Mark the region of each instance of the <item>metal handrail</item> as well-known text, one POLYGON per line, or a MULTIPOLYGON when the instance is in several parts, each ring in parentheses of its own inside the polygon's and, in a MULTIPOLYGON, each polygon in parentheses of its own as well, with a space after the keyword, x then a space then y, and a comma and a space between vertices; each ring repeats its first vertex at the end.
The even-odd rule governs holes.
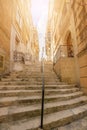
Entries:
POLYGON ((42 96, 41 109, 41 123, 40 128, 43 129, 43 124, 44 112, 44 95, 45 89, 44 91, 45 86, 44 77, 44 59, 43 55, 44 53, 44 49, 42 52, 41 64, 41 68, 42 78, 42 96))

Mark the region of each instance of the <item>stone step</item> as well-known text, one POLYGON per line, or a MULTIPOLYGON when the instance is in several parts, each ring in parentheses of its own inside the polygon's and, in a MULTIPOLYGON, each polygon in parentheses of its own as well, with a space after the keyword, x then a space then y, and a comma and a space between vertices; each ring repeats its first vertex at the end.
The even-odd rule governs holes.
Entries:
MULTIPOLYGON (((28 96, 37 95, 41 95, 42 91, 41 89, 37 90, 9 90, 5 91, 7 90, 0 91, 0 97, 7 97, 10 96, 8 97, 13 96, 25 96, 23 95, 28 96)), ((77 92, 80 90, 77 88, 73 88, 75 89, 63 89, 65 90, 61 89, 60 90, 58 89, 55 90, 51 89, 53 90, 50 89, 45 91, 45 95, 56 95, 61 94, 65 94, 69 93, 67 94, 77 92)))
MULTIPOLYGON (((1 108, 3 106, 11 106, 15 104, 20 104, 18 105, 23 104, 36 104, 41 102, 41 96, 40 95, 34 96, 35 95, 31 96, 27 96, 26 97, 24 96, 7 97, 4 97, 0 99, 0 104, 1 108)), ((78 97, 80 97, 84 94, 81 92, 74 92, 76 93, 66 94, 61 94, 55 95, 51 96, 53 95, 49 96, 45 96, 45 103, 59 101, 65 101, 70 99, 74 99, 78 97)))
MULTIPOLYGON (((27 73, 29 72, 24 72, 20 74, 21 73, 15 74, 11 74, 7 76, 3 76, 6 77, 15 76, 13 77, 18 76, 25 76, 23 75, 32 76, 41 76, 42 74, 42 73, 38 71, 36 72, 31 72, 27 73)), ((57 77, 54 72, 50 71, 47 72, 46 70, 44 73, 45 77, 46 76, 54 77, 52 76, 57 77)))
MULTIPOLYGON (((0 85, 36 85, 34 84, 38 85, 42 85, 42 80, 41 82, 39 81, 40 82, 36 81, 36 82, 33 80, 29 81, 8 81, 10 82, 4 81, 0 82, 0 85)), ((57 81, 59 82, 45 82, 45 85, 59 85, 60 83, 60 85, 64 84, 64 83, 57 81)))
MULTIPOLYGON (((32 74, 28 75, 25 74, 21 75, 15 75, 14 77, 14 75, 6 77, 3 77, 2 80, 5 79, 7 79, 12 78, 10 79, 19 78, 24 78, 25 80, 25 78, 29 79, 30 78, 34 78, 41 79, 42 77, 42 75, 32 75, 34 74, 30 75, 32 74)), ((50 81, 52 79, 58 79, 58 77, 56 76, 50 75, 49 77, 50 81)), ((44 78, 47 79, 48 77, 48 75, 44 75, 44 78)))
MULTIPOLYGON (((10 76, 13 78, 17 78, 15 77, 20 78, 42 78, 42 74, 40 75, 33 75, 35 74, 29 75, 24 74, 22 75, 10 76)), ((58 77, 56 76, 54 76, 50 74, 51 75, 44 75, 44 78, 54 79, 58 79, 58 77)))
MULTIPOLYGON (((0 90, 37 90, 42 88, 42 85, 2 85, 1 87, 0 85, 0 90)), ((63 90, 66 89, 76 89, 74 88, 80 89, 74 86, 76 85, 45 85, 45 89, 47 90, 50 89, 54 89, 52 90, 60 89, 58 90, 63 89, 63 90)))
MULTIPOLYGON (((37 104, 38 105, 21 106, 23 107, 19 106, 15 106, 17 105, 11 107, 10 105, 10 107, 6 107, 0 108, 0 122, 4 122, 4 120, 8 120, 8 119, 12 121, 17 120, 24 119, 28 119, 32 117, 39 116, 40 116, 41 108, 41 104, 37 104)), ((79 98, 72 100, 74 99, 67 101, 58 102, 52 103, 46 103, 44 109, 44 114, 48 114, 64 110, 71 108, 69 109, 82 105, 87 104, 87 97, 85 96, 84 96, 79 98)))
POLYGON ((56 84, 52 85, 46 85, 46 87, 50 87, 57 88, 64 88, 62 89, 67 88, 71 88, 76 87, 77 88, 76 84, 65 84, 62 82, 64 84, 61 84, 55 85, 56 84))
MULTIPOLYGON (((40 78, 35 78, 29 77, 31 78, 3 78, 0 80, 4 82, 15 81, 32 81, 30 80, 38 81, 38 82, 42 81, 42 77, 40 78)), ((47 82, 51 82, 49 81, 54 82, 58 82, 59 80, 54 78, 53 80, 53 78, 49 79, 45 78, 44 80, 47 82)))
MULTIPOLYGON (((57 112, 45 115, 44 118, 44 130, 50 130, 54 128, 59 126, 64 125, 71 122, 81 118, 86 115, 87 115, 87 103, 86 105, 80 106, 73 108, 57 112)), ((1 128, 0 130, 3 130, 3 128, 8 128, 5 130, 10 130, 8 129, 13 130, 38 130, 38 129, 40 126, 40 116, 38 116, 38 117, 25 120, 16 121, 10 122, 6 124, 7 123, 0 124, 0 128, 1 128), (10 125, 9 126, 9 127, 6 126, 10 125)))
MULTIPOLYGON (((26 69, 26 71, 22 71, 21 74, 25 74, 23 73, 31 74, 29 73, 33 74, 37 74, 39 71, 39 74, 43 74, 42 73, 41 69, 37 70, 39 69, 34 70, 33 68, 33 70, 29 71, 31 70, 27 71, 26 69)), ((49 74, 49 73, 54 74, 56 73, 51 69, 50 70, 48 69, 44 69, 44 71, 42 72, 49 74)), ((19 74, 19 73, 18 72, 18 74, 19 74)))
MULTIPOLYGON (((36 73, 42 74, 42 73, 41 69, 32 69, 26 70, 28 69, 25 70, 20 72, 15 72, 10 74, 13 75, 17 74, 15 75, 19 74, 17 75, 22 74, 26 74, 24 73, 29 74, 38 74, 36 73)), ((49 73, 54 74, 56 73, 51 69, 47 68, 49 69, 44 69, 44 73, 48 73, 49 75, 49 73)), ((9 75, 8 74, 8 76, 9 76, 9 75)))
MULTIPOLYGON (((28 74, 33 73, 37 74, 37 72, 42 73, 41 68, 39 69, 32 69, 32 68, 28 70, 27 69, 21 72, 17 73, 12 73, 15 74, 20 74, 27 73, 28 74)), ((51 69, 47 68, 47 70, 45 67, 43 72, 46 73, 44 72, 49 73, 55 74, 55 72, 51 69)))
MULTIPOLYGON (((0 92, 5 92, 10 91, 8 92, 15 91, 13 92, 17 91, 15 92, 19 91, 17 92, 21 91, 19 92, 23 91, 34 92, 39 92, 40 91, 41 92, 42 91, 42 87, 39 87, 35 88, 35 86, 30 88, 29 86, 24 87, 24 86, 19 87, 21 86, 11 86, 5 87, 7 86, 3 87, 0 87, 0 92), (32 88, 34 89, 31 89, 32 88)), ((55 90, 55 88, 48 87, 46 88, 45 86, 45 93, 48 92, 55 92, 59 93, 64 92, 74 92, 72 91, 76 92, 74 91, 80 91, 80 89, 75 87, 71 88, 66 88, 64 89, 59 87, 58 89, 58 86, 55 90)))

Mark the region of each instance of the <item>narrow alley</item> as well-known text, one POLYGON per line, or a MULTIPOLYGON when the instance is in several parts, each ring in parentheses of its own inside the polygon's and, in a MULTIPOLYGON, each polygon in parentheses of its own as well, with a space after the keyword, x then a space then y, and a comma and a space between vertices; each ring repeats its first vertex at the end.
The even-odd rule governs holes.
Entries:
POLYGON ((0 0, 0 130, 87 130, 87 1, 85 0, 0 0))

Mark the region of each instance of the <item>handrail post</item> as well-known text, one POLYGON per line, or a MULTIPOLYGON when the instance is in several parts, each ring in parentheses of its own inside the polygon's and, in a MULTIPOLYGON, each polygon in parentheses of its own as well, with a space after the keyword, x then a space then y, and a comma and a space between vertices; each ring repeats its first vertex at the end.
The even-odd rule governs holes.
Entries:
POLYGON ((42 53, 41 66, 42 78, 42 96, 41 109, 41 124, 40 128, 43 129, 43 123, 44 111, 44 85, 45 87, 44 80, 44 57, 43 56, 44 52, 44 48, 43 47, 42 53))

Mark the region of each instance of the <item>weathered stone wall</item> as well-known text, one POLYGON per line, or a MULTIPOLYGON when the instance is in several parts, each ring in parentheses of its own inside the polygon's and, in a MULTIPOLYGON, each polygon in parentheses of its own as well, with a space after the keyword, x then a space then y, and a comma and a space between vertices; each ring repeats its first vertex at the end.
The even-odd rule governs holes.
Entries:
POLYGON ((72 7, 74 16, 75 24, 76 33, 77 41, 77 45, 78 49, 77 51, 78 61, 80 62, 78 62, 80 69, 80 73, 79 71, 80 77, 80 83, 81 87, 86 94, 87 92, 87 3, 86 5, 87 1, 85 0, 77 2, 79 1, 77 0, 74 2, 73 1, 72 7))
POLYGON ((1 48, 0 49, 0 74, 4 73, 8 73, 9 71, 9 56, 6 56, 6 52, 1 48))
MULTIPOLYGON (((59 4, 55 0, 56 4, 58 10, 59 9, 59 13, 58 11, 56 11, 56 8, 54 5, 54 12, 53 17, 55 13, 55 10, 56 12, 58 15, 56 15, 56 23, 58 24, 54 24, 53 29, 55 30, 53 31, 54 43, 53 41, 54 44, 57 43, 57 46, 54 47, 57 49, 54 49, 54 60, 56 56, 57 56, 56 60, 57 59, 59 55, 57 55, 59 54, 55 55, 60 45, 64 45, 66 43, 66 39, 67 35, 66 36, 68 29, 71 33, 71 42, 69 43, 72 43, 74 51, 75 69, 72 69, 71 73, 70 70, 71 70, 69 66, 70 62, 73 64, 72 61, 69 62, 67 71, 66 71, 63 69, 64 67, 62 66, 65 62, 60 65, 60 59, 55 66, 55 69, 57 73, 61 78, 62 79, 66 78, 67 77, 65 76, 69 74, 71 76, 73 71, 73 76, 72 76, 76 81, 77 84, 80 85, 84 92, 87 93, 87 0, 74 0, 72 1, 67 1, 69 2, 63 1, 59 4), (58 4, 60 7, 61 8, 58 8, 58 4), (57 39, 54 37, 57 36, 57 39), (76 70, 76 74, 75 72, 76 70), (66 73, 65 75, 65 71, 66 73), (62 77, 61 75, 62 73, 62 77), (58 32, 60 33, 57 33, 58 32), (74 77, 75 75, 75 78, 74 77)), ((64 66, 67 66, 67 62, 66 65, 64 66)))
MULTIPOLYGON (((15 49, 16 51, 24 53, 24 54, 27 53, 27 45, 28 43, 31 44, 30 37, 31 37, 32 29, 33 24, 32 19, 30 8, 30 1, 26 0, 26 2, 22 0, 0 0, 0 55, 4 57, 3 64, 3 66, 4 67, 0 68, 0 73, 5 73, 13 70, 14 64, 14 53, 15 49)), ((31 50, 31 46, 30 45, 29 51, 31 50)), ((0 61, 1 65, 2 63, 1 63, 2 61, 0 61)), ((0 59, 1 60, 2 60, 2 58, 0 59)))
POLYGON ((12 12, 12 8, 11 4, 12 6, 12 1, 10 0, 0 0, 0 55, 3 55, 4 58, 3 69, 0 69, 0 73, 5 72, 5 73, 9 71, 9 66, 10 52, 10 42, 11 28, 11 22, 12 12))
POLYGON ((75 63, 74 58, 60 58, 56 64, 55 63, 54 69, 57 74, 61 80, 62 81, 69 83, 76 83, 76 79, 75 72, 76 72, 75 67, 75 63))
POLYGON ((87 51, 79 57, 79 61, 80 69, 80 81, 82 90, 86 93, 87 93, 87 51))

